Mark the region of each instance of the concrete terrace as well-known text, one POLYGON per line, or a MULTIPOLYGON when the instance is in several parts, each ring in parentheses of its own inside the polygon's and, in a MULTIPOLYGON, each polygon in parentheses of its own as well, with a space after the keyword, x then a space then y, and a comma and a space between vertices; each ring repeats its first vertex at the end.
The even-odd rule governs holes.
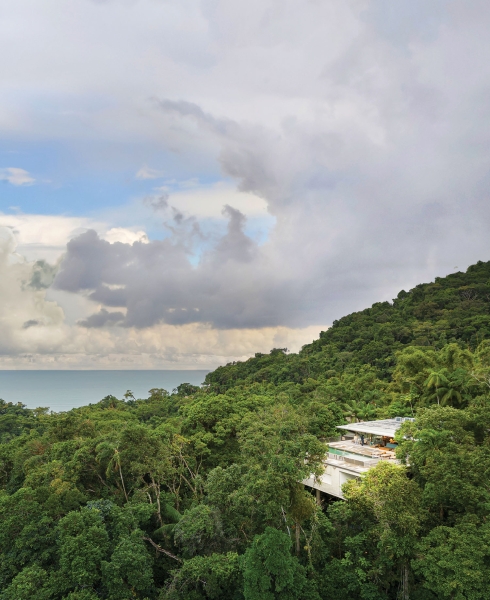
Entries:
POLYGON ((342 499, 342 485, 348 480, 359 477, 381 461, 387 461, 393 464, 399 464, 393 448, 385 445, 395 446, 392 442, 397 431, 407 418, 398 417, 394 419, 354 423, 337 427, 342 431, 343 437, 340 441, 329 442, 327 456, 324 462, 325 469, 323 474, 318 478, 311 477, 303 481, 304 485, 311 487, 317 491, 318 500, 322 492, 342 499), (360 434, 365 438, 365 443, 361 444, 360 434))

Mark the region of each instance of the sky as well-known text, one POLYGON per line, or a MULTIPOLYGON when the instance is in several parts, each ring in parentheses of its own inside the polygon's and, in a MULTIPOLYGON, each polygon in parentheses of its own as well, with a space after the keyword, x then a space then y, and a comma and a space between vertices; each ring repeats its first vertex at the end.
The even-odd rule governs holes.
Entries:
POLYGON ((490 259, 490 3, 480 0, 78 0, 3 0, 0 10, 0 270, 0 369, 160 369, 211 368, 280 346, 296 351, 344 315, 396 297, 399 291, 490 259))

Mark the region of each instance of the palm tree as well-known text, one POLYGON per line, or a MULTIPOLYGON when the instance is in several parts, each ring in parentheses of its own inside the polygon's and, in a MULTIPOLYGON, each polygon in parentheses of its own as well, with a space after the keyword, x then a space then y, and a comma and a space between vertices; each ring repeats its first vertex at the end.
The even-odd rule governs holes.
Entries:
POLYGON ((443 404, 447 404, 449 401, 453 400, 452 405, 457 404, 457 405, 461 404, 462 400, 462 396, 460 392, 454 388, 450 387, 448 387, 444 395, 441 400, 442 405, 443 404))
POLYGON ((121 456, 117 447, 115 447, 113 456, 109 462, 106 471, 107 476, 111 471, 119 473, 123 491, 127 502, 129 501, 122 472, 121 463, 121 456))
POLYGON ((451 381, 452 377, 447 377, 442 371, 438 372, 430 372, 430 374, 425 384, 427 389, 433 389, 434 391, 431 397, 436 397, 438 404, 447 405, 447 404, 458 405, 462 403, 462 394, 458 388, 461 388, 461 382, 451 381))
POLYGON ((358 419, 358 412, 363 408, 359 405, 359 401, 354 400, 342 403, 343 414, 346 419, 350 420, 354 419, 356 422, 358 419))
POLYGON ((376 407, 369 403, 364 403, 364 407, 359 411, 358 415, 361 421, 368 421, 373 420, 376 416, 376 407))
POLYGON ((361 401, 352 400, 348 402, 344 403, 342 407, 344 416, 348 419, 354 419, 358 422, 368 420, 375 417, 376 415, 375 407, 371 404, 361 401))
POLYGON ((429 376, 425 383, 426 388, 429 390, 433 389, 435 395, 437 399, 437 403, 440 404, 441 397, 447 392, 448 380, 442 371, 432 371, 429 376))

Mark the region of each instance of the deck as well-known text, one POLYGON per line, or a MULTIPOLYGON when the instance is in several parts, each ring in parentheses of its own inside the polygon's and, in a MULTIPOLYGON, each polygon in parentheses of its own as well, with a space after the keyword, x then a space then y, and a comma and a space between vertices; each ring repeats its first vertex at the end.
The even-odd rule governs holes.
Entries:
POLYGON ((387 461, 393 464, 400 464, 392 450, 373 446, 357 444, 352 441, 345 440, 328 444, 328 453, 324 462, 325 472, 317 478, 311 476, 303 481, 303 484, 316 490, 338 498, 343 498, 342 491, 342 485, 350 479, 358 478, 381 461, 387 461))

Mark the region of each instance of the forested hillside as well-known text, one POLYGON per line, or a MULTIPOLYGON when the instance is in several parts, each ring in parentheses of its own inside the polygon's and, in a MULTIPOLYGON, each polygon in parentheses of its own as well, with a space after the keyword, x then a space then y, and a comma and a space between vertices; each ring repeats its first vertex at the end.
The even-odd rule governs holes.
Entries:
POLYGON ((466 273, 458 272, 443 278, 438 278, 432 283, 418 285, 407 293, 403 289, 392 303, 380 302, 360 312, 350 314, 333 323, 332 327, 319 335, 319 339, 307 345, 297 354, 286 355, 285 351, 275 350, 268 355, 258 354, 247 362, 230 364, 220 367, 206 377, 206 382, 216 391, 223 391, 236 384, 267 381, 276 384, 288 381, 302 383, 309 378, 321 378, 344 372, 346 368, 355 367, 367 364, 374 366, 379 377, 389 381, 396 362, 396 352, 410 345, 440 349, 449 343, 457 343, 462 347, 476 348, 481 341, 490 338, 490 262, 480 262, 468 268, 466 273))
POLYGON ((4 400, 0 404, 0 600, 274 600, 375 600, 484 599, 490 595, 490 263, 479 263, 469 269, 401 293, 393 300, 344 317, 296 355, 279 348, 244 362, 224 366, 209 374, 202 389, 186 384, 171 392, 154 388, 146 399, 107 397, 97 403, 57 415, 45 409, 30 410, 4 400), (406 465, 378 464, 362 481, 345 484, 345 501, 326 500, 318 507, 312 494, 298 483, 312 472, 320 473, 326 438, 335 434, 335 426, 348 421, 398 416, 416 416, 416 423, 406 423, 399 435, 399 456, 406 465))

